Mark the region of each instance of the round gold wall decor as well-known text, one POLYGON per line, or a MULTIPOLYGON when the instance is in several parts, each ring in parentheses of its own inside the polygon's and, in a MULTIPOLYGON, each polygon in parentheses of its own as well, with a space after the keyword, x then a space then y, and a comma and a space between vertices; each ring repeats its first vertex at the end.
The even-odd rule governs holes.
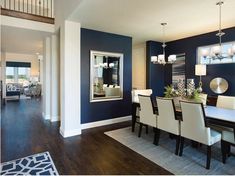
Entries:
POLYGON ((219 78, 213 78, 215 79, 211 80, 210 84, 210 88, 213 92, 217 94, 221 94, 225 93, 228 89, 228 83, 225 79, 221 78, 217 77, 219 78))

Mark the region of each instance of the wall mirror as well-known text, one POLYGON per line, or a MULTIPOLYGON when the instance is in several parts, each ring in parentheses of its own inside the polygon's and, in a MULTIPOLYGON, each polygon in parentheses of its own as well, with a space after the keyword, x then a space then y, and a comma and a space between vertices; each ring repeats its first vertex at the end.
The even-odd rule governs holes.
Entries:
POLYGON ((180 81, 181 80, 185 81, 186 77, 185 70, 185 53, 180 53, 182 54, 176 54, 176 60, 172 65, 172 84, 174 88, 177 88, 178 84, 180 81))
POLYGON ((123 54, 119 53, 104 52, 98 51, 90 51, 90 101, 93 102, 106 101, 119 100, 123 98, 123 54))

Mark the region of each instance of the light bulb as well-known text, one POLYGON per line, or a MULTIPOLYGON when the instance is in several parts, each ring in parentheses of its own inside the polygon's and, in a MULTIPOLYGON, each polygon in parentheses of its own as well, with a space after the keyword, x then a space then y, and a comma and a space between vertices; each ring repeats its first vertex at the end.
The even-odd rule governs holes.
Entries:
POLYGON ((103 63, 103 65, 106 69, 108 67, 108 63, 103 63))
POLYGON ((228 51, 228 55, 229 57, 233 57, 234 53, 233 54, 232 48, 229 48, 228 51))
POLYGON ((151 56, 151 62, 157 62, 158 60, 157 56, 151 56))
POLYGON ((235 44, 233 44, 232 47, 232 51, 235 56, 235 44))
POLYGON ((213 53, 216 55, 221 55, 221 46, 214 46, 212 49, 213 53))
POLYGON ((110 63, 109 66, 110 68, 114 67, 114 63, 110 63))
POLYGON ((170 55, 168 58, 168 62, 171 62, 172 63, 176 61, 176 55, 170 55))
POLYGON ((201 54, 203 57, 207 57, 209 54, 209 50, 207 49, 203 49, 201 50, 201 54))
POLYGON ((162 53, 162 55, 158 55, 158 62, 161 63, 165 63, 165 57, 162 53))

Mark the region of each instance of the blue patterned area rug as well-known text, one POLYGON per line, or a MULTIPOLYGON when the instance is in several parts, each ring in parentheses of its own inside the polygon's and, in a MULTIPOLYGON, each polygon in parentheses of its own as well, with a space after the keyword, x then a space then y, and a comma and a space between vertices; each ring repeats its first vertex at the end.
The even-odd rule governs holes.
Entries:
POLYGON ((50 152, 43 152, 45 153, 41 153, 29 156, 11 161, 3 163, 1 163, 1 175, 59 175, 57 170, 49 153, 50 152))

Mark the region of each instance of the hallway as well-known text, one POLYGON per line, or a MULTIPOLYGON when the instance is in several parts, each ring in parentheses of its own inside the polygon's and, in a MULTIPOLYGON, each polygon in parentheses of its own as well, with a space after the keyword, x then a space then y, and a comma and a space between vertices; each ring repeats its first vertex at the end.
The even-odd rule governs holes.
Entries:
POLYGON ((169 172, 119 143, 104 134, 103 132, 124 127, 129 126, 130 122, 121 123, 107 126, 84 130, 81 136, 77 136, 65 139, 60 135, 59 130, 60 123, 56 122, 52 123, 43 119, 41 113, 41 101, 34 99, 30 100, 21 100, 18 102, 8 102, 7 105, 2 107, 1 130, 1 162, 4 162, 42 152, 49 151, 57 169, 60 174, 170 174, 169 172))

